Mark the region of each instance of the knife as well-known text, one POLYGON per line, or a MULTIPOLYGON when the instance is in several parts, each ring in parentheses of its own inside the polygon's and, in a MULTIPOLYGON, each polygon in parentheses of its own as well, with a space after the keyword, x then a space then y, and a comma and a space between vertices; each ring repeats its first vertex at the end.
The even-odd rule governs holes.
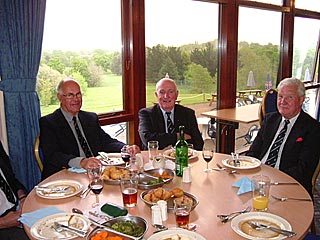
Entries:
POLYGON ((81 237, 85 237, 87 232, 88 231, 86 231, 79 229, 69 226, 62 224, 58 222, 54 222, 54 225, 58 227, 62 228, 75 234, 81 237))
POLYGON ((271 185, 298 185, 298 183, 294 182, 272 182, 271 185))

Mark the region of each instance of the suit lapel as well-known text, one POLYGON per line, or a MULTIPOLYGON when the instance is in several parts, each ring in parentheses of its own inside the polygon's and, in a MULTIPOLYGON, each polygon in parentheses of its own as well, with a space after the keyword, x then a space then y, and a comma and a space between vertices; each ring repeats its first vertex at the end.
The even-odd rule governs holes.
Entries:
POLYGON ((164 118, 161 110, 159 104, 157 104, 154 108, 154 113, 156 116, 155 120, 156 119, 158 119, 156 123, 156 125, 158 129, 159 132, 166 132, 165 125, 165 121, 164 123, 165 119, 164 118))

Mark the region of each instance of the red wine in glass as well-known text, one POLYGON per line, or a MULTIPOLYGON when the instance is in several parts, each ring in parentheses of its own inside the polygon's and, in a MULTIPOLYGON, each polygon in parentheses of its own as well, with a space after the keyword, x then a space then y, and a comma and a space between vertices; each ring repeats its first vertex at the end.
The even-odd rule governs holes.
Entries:
POLYGON ((91 189, 93 193, 94 193, 96 197, 96 201, 92 206, 92 207, 96 207, 100 205, 99 198, 99 194, 102 192, 103 188, 103 180, 99 178, 98 179, 94 179, 90 184, 91 189))
POLYGON ((92 184, 91 189, 94 194, 100 194, 103 189, 103 185, 93 185, 92 184))
POLYGON ((130 162, 130 154, 126 153, 121 153, 121 156, 123 160, 126 164, 130 162))

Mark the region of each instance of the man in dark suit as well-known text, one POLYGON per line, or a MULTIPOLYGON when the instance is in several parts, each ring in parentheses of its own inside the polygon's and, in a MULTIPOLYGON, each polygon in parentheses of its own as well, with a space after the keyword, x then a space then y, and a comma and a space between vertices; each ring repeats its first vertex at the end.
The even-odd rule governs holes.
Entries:
MULTIPOLYGON (((3 147, 0 141, 0 175, 1 173, 0 181, 5 181, 9 187, 9 191, 12 193, 12 198, 8 197, 8 194, 5 194, 5 190, 0 189, 0 240, 14 240, 18 239, 20 240, 29 239, 22 228, 21 224, 18 220, 20 217, 22 209, 26 195, 24 186, 16 179, 11 166, 9 158, 3 147)), ((3 189, 8 189, 7 187, 3 189)))
POLYGON ((147 145, 148 141, 155 140, 159 141, 159 149, 162 149, 170 145, 174 146, 179 136, 179 126, 182 125, 185 127, 184 136, 187 142, 193 144, 195 150, 202 150, 203 144, 203 140, 199 130, 194 110, 180 105, 176 104, 178 93, 177 87, 174 81, 168 78, 163 78, 157 82, 155 94, 158 100, 158 104, 150 108, 144 108, 139 111, 139 132, 141 140, 143 144, 143 149, 147 149, 147 145), (169 113, 170 118, 173 122, 174 128, 171 133, 168 129, 168 125, 167 121, 168 117, 166 113, 169 113))
POLYGON ((247 155, 255 157, 259 159, 264 163, 275 167, 291 176, 301 183, 312 197, 312 177, 318 163, 320 155, 320 148, 318 142, 320 138, 320 123, 302 110, 302 105, 305 98, 305 89, 304 85, 300 80, 293 78, 286 78, 280 82, 278 89, 277 106, 279 113, 269 113, 264 120, 262 126, 248 152, 247 155), (287 129, 284 135, 284 139, 279 142, 279 137, 277 137, 285 125, 287 125, 287 129), (286 119, 290 121, 288 124, 285 124, 286 119))
MULTIPOLYGON (((94 156, 98 156, 98 151, 111 152, 119 152, 125 144, 117 140, 110 137, 101 127, 99 123, 97 114, 80 110, 82 105, 82 95, 79 83, 73 79, 68 78, 61 81, 57 88, 57 96, 60 102, 60 108, 48 115, 39 119, 40 127, 40 145, 43 151, 44 157, 44 167, 42 175, 43 179, 64 168, 72 167, 81 168, 86 168, 89 162, 101 162, 94 156), (78 131, 80 131, 81 139, 78 131)), ((129 147, 129 151, 134 154, 140 151, 138 146, 134 145, 129 147)))

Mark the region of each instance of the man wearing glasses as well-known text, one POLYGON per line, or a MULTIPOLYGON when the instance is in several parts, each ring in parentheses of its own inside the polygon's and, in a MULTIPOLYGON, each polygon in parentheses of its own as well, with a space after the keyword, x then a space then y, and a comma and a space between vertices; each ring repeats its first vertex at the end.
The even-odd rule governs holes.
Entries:
MULTIPOLYGON (((61 81, 57 87, 57 97, 60 102, 60 108, 48 115, 40 118, 40 147, 42 148, 44 156, 44 168, 42 174, 42 180, 64 168, 72 167, 79 168, 86 168, 89 162, 100 162, 95 156, 98 156, 98 152, 119 152, 125 144, 113 138, 105 132, 100 126, 97 114, 80 110, 82 105, 82 95, 79 83, 75 79, 68 78, 61 81)), ((139 147, 134 145, 129 147, 129 151, 134 154, 140 151, 139 147)))

